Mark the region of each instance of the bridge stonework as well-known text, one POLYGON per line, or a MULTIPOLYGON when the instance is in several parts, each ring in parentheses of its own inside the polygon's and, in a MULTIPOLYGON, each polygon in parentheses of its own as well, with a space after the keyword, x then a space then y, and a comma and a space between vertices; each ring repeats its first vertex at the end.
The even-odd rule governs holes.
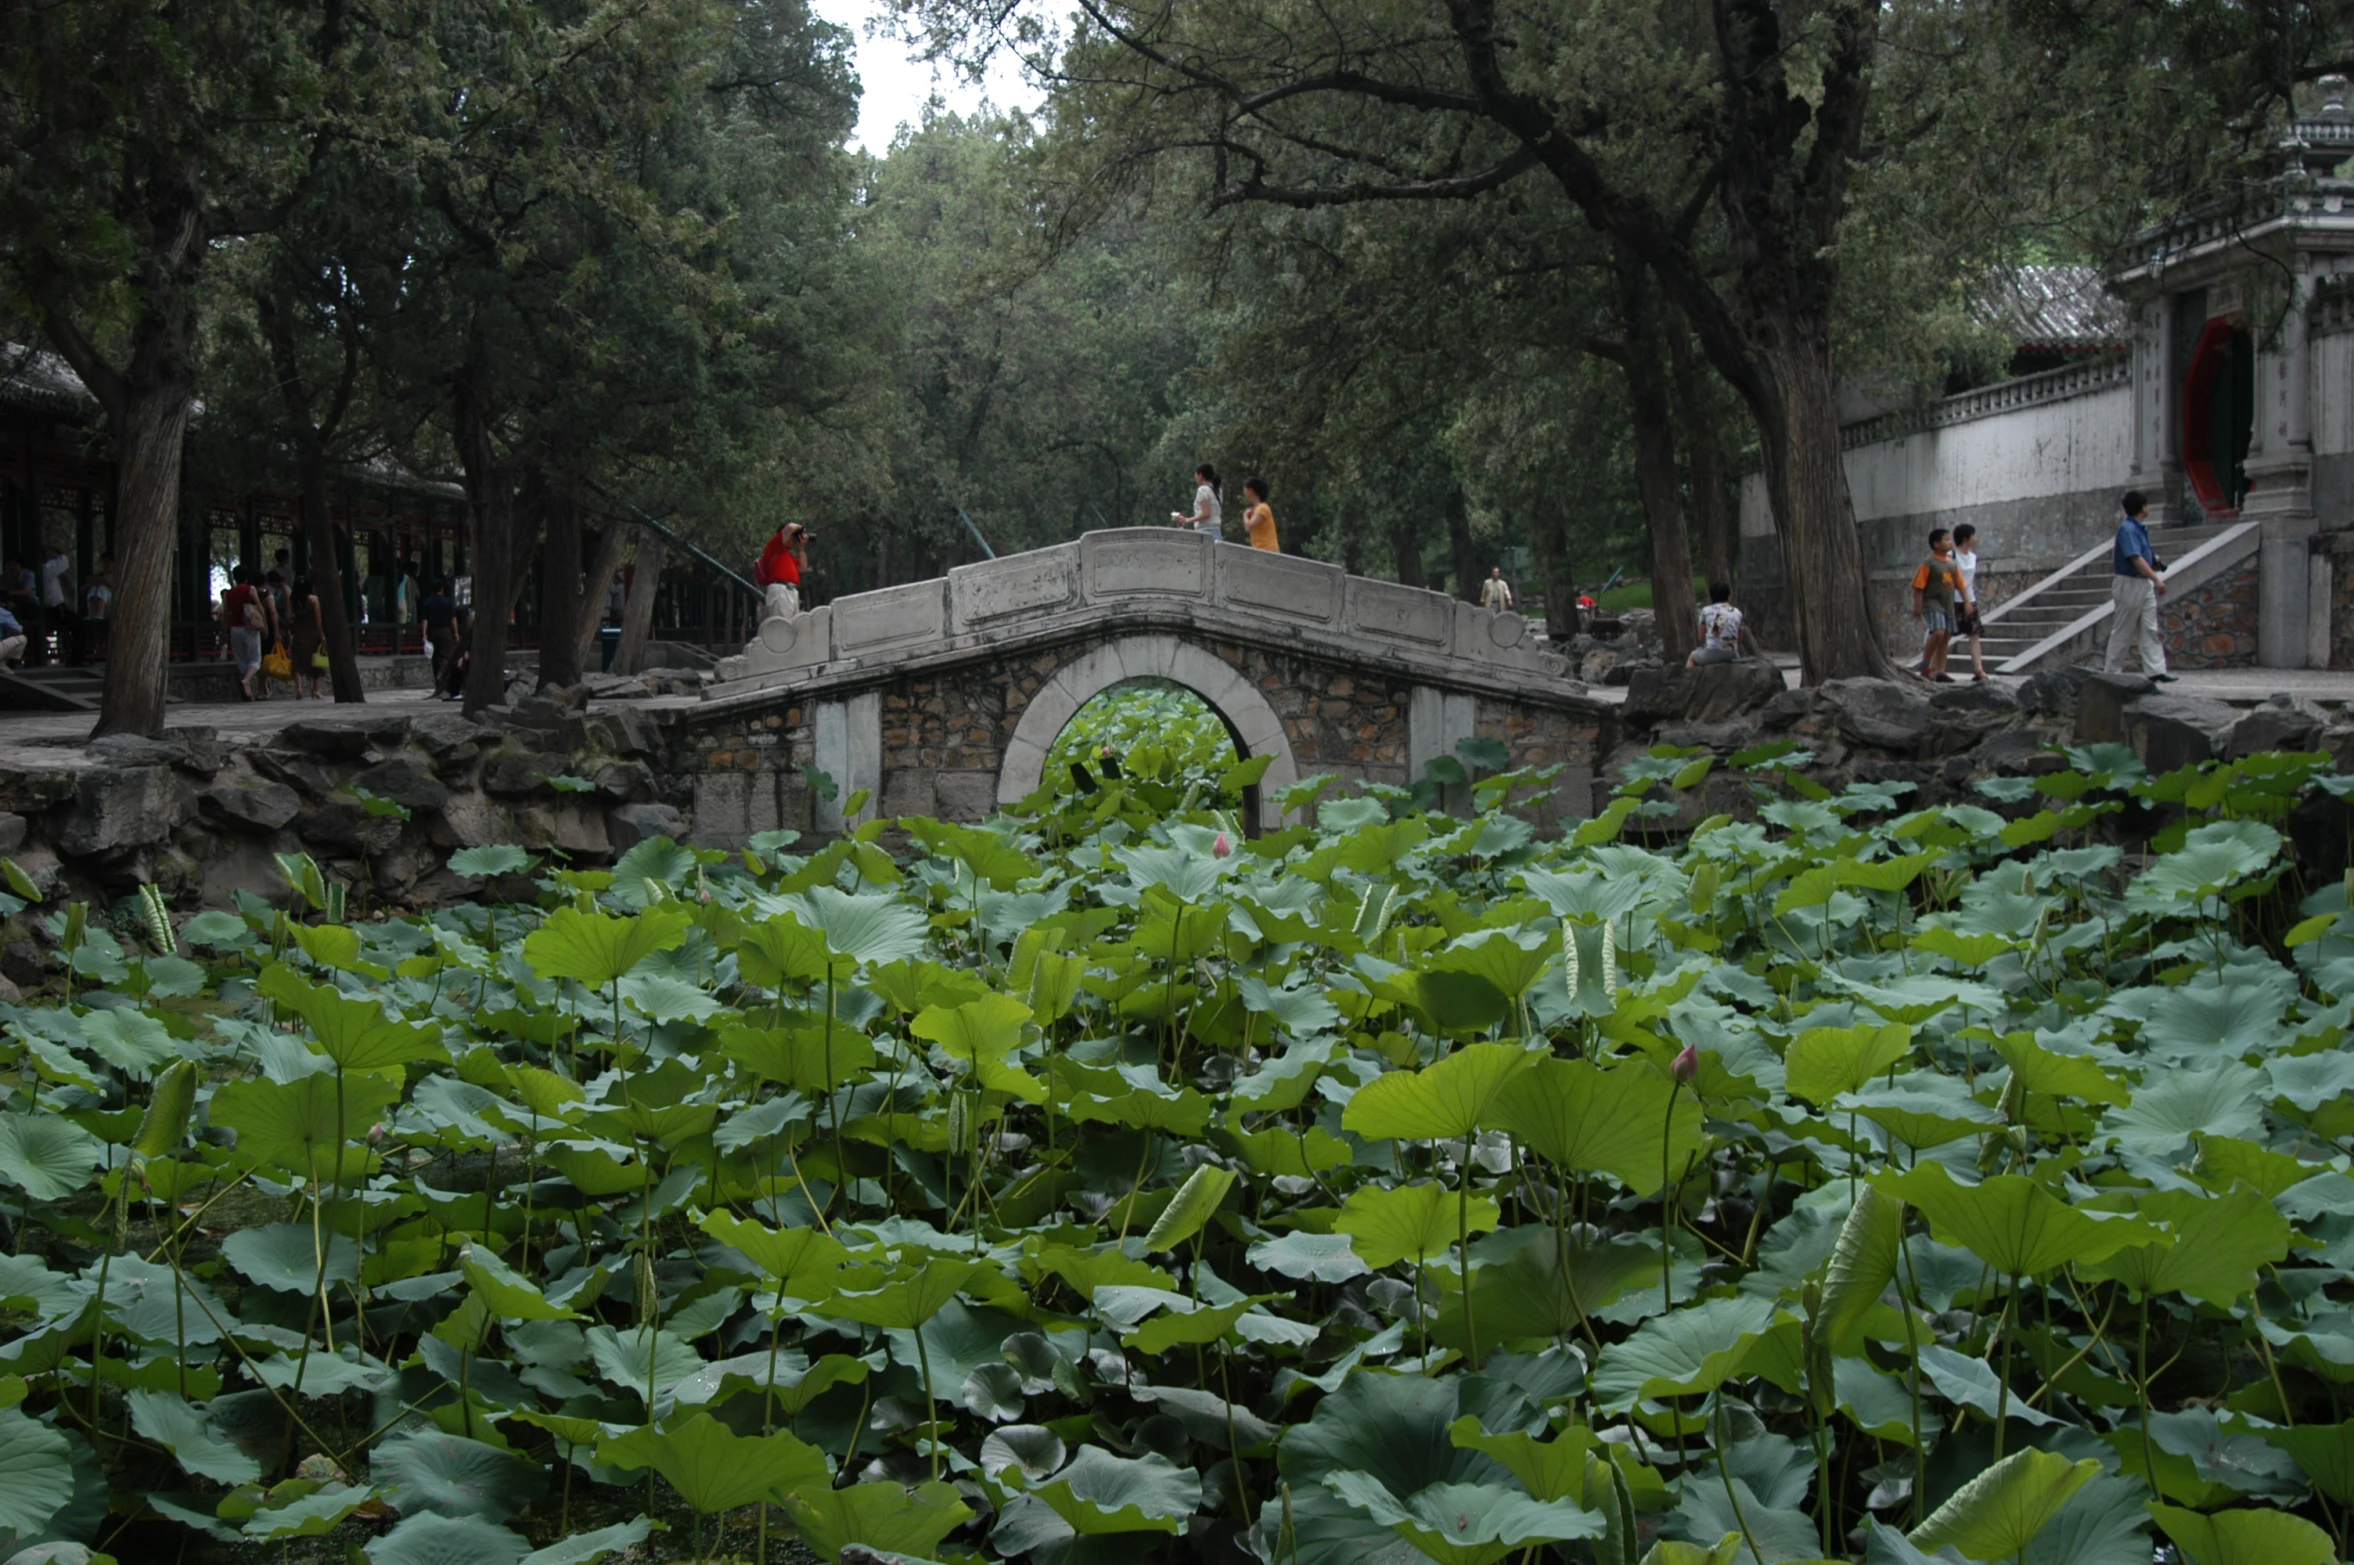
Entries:
POLYGON ((1262 830, 1282 823, 1276 795, 1311 774, 1402 785, 1465 737, 1497 739, 1517 764, 1567 766, 1554 791, 1528 807, 1541 829, 1590 814, 1593 767, 1615 740, 1614 712, 1561 677, 1560 660, 1527 641, 1524 619, 1490 615, 1440 594, 1345 575, 1336 566, 1244 549, 1173 529, 1129 529, 954 571, 947 578, 850 597, 791 622, 770 622, 742 658, 728 659, 702 707, 666 721, 672 773, 692 779, 694 840, 724 847, 778 826, 829 835, 851 825, 839 807, 861 789, 870 794, 861 816, 918 814, 973 821, 1037 788, 1054 737, 1095 695, 1131 680, 1167 680, 1197 692, 1225 723, 1241 755, 1274 757, 1252 804, 1262 830), (823 770, 841 790, 831 803, 812 796, 802 767, 823 770))

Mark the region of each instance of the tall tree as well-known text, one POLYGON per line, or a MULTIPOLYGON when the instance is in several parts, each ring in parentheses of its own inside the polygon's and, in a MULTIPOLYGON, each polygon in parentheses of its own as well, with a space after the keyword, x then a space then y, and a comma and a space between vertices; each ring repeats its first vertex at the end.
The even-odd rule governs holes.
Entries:
POLYGON ((164 724, 183 443, 198 382, 206 269, 223 245, 277 223, 304 177, 325 79, 337 68, 332 5, 86 0, 82 3, 0 5, 0 265, 14 306, 29 314, 98 400, 116 461, 115 594, 96 733, 160 733, 164 724))

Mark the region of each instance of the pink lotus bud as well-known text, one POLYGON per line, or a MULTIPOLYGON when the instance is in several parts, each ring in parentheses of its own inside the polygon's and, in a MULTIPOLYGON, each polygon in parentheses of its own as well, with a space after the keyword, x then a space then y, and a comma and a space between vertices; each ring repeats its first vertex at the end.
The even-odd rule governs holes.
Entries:
POLYGON ((1695 1046, 1688 1044, 1674 1058, 1671 1065, 1671 1074, 1678 1083, 1689 1083, 1696 1078, 1700 1065, 1699 1055, 1695 1046))
POLYGON ((372 1145, 381 1144, 386 1134, 386 1127, 381 1121, 372 1125, 367 1134, 367 1141, 372 1145))
POLYGON ((1220 859, 1228 857, 1233 853, 1233 846, 1229 834, 1221 832, 1216 835, 1212 845, 1213 856, 1220 859))

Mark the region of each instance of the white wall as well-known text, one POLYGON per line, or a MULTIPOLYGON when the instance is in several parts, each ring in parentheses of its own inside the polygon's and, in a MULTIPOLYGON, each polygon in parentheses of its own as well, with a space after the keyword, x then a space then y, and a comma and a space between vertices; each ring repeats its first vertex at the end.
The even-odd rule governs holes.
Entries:
POLYGON ((1996 503, 2122 487, 2131 476, 2133 456, 2133 399, 2130 384, 2117 383, 2084 396, 2026 406, 1974 420, 1920 430, 1901 439, 1855 448, 1845 462, 1858 521, 1952 511, 1996 503))
POLYGON ((2311 344, 2313 449, 2316 455, 2354 454, 2354 333, 2341 331, 2313 337, 2311 344))

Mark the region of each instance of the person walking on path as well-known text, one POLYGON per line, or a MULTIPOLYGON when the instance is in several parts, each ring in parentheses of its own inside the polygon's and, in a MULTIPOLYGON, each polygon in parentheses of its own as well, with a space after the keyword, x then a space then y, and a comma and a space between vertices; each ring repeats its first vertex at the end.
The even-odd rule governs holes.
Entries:
POLYGON ((2146 497, 2141 491, 2129 491, 2120 499, 2123 513, 2112 547, 2112 585, 2113 613, 2103 666, 2109 672, 2123 672, 2126 646, 2136 642, 2141 671, 2157 682, 2172 682, 2159 630, 2158 607, 2166 588, 2160 563, 2149 539, 2145 523, 2146 497))
POLYGON ((421 609, 434 685, 438 689, 450 663, 456 656, 456 621, 458 610, 449 579, 443 576, 435 584, 434 591, 422 601, 421 609))
POLYGON ((800 609, 800 588, 807 559, 809 532, 801 523, 793 522, 780 527, 769 541, 755 565, 754 582, 763 592, 763 620, 796 620, 800 609))
POLYGON ((1922 675, 1931 682, 1954 683, 1947 671, 1948 646, 1955 626, 1956 605, 1962 591, 1960 574, 1951 556, 1949 534, 1942 528, 1932 530, 1928 536, 1929 557, 1917 570, 1911 584, 1915 614, 1923 623, 1925 635, 1922 675))
POLYGON ((255 686, 263 654, 263 637, 269 623, 267 611, 252 582, 252 568, 240 564, 233 574, 233 585, 223 598, 220 619, 228 631, 231 654, 239 671, 239 684, 246 700, 259 699, 255 686))
POLYGON ((1983 657, 1982 612, 1975 588, 1979 557, 1975 547, 1976 531, 1973 525, 1964 523, 1953 530, 1953 561, 1961 579, 1962 599, 1956 621, 1957 633, 1967 636, 1973 667, 1973 682, 1985 682, 1987 678, 1983 657))
POLYGON ((312 580, 307 577, 295 585, 291 605, 291 653, 298 699, 325 699, 328 669, 324 646, 323 611, 312 580))
POLYGON ((1698 620, 1701 642, 1687 658, 1687 668, 1738 661, 1741 656, 1741 642, 1747 637, 1752 651, 1756 650, 1755 638, 1747 632, 1741 611, 1731 603, 1731 585, 1720 581, 1710 585, 1710 602, 1699 609, 1698 620))
POLYGON ((78 616, 75 611, 75 594, 71 585, 72 556, 66 545, 60 543, 52 548, 39 566, 40 592, 44 629, 55 636, 56 660, 61 663, 79 662, 78 616))
POLYGON ((1490 577, 1481 584, 1480 605, 1497 615, 1510 611, 1514 605, 1514 595, 1501 573, 1501 566, 1492 568, 1490 577))
POLYGON ((1196 488, 1194 513, 1171 512, 1172 525, 1215 536, 1222 536, 1222 517, 1218 476, 1214 466, 1204 462, 1195 470, 1196 488))
POLYGON ((1244 490, 1248 503, 1244 517, 1244 524, 1250 548, 1268 552, 1280 552, 1275 519, 1268 501, 1270 492, 1267 481, 1262 478, 1253 477, 1245 480, 1244 490))

